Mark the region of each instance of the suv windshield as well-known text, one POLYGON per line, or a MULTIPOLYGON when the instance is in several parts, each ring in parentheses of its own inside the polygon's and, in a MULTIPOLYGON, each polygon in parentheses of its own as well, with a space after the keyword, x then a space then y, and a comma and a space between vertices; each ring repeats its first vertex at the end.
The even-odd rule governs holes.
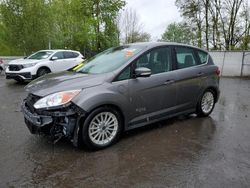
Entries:
POLYGON ((121 46, 113 48, 111 48, 101 53, 86 61, 84 66, 75 71, 82 73, 91 74, 98 74, 111 72, 115 70, 120 67, 126 62, 141 51, 141 50, 146 47, 138 46, 132 46, 126 45, 128 46, 121 46))
POLYGON ((37 60, 49 58, 48 57, 54 52, 50 51, 39 51, 41 52, 36 52, 38 53, 33 54, 26 59, 37 59, 37 60))

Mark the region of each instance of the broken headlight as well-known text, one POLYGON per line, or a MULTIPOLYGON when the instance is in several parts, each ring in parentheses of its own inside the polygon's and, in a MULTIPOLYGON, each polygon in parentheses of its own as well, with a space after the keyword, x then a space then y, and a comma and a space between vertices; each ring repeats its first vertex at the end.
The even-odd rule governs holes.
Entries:
POLYGON ((52 94, 49 95, 37 101, 34 105, 35 108, 37 109, 46 108, 55 107, 59 106, 64 105, 71 101, 81 90, 72 90, 68 91, 64 91, 52 94))

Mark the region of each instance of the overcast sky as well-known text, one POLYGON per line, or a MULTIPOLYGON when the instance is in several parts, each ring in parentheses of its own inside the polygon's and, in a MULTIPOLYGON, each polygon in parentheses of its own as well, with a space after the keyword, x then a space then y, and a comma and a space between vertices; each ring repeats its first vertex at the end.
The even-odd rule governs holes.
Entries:
POLYGON ((175 22, 181 21, 181 18, 177 8, 175 5, 175 0, 126 0, 127 4, 126 7, 130 7, 136 10, 140 18, 140 21, 144 24, 144 28, 146 32, 150 33, 154 41, 160 38, 162 33, 164 32, 168 24, 175 22))

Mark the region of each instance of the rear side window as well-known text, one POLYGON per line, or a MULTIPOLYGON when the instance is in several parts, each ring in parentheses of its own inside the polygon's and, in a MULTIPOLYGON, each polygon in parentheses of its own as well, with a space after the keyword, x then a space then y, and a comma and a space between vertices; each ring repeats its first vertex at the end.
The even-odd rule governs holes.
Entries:
POLYGON ((65 59, 72 58, 74 58, 74 56, 73 52, 63 52, 64 56, 65 59))
POLYGON ((197 65, 198 65, 198 64, 195 58, 195 53, 193 49, 192 48, 182 47, 177 47, 175 48, 176 52, 177 68, 180 69, 191 67, 197 65))
POLYGON ((73 58, 75 58, 79 56, 79 54, 75 52, 71 52, 73 53, 73 58))
POLYGON ((201 51, 197 50, 199 51, 197 51, 199 59, 201 64, 203 64, 207 63, 208 59, 208 53, 201 51))

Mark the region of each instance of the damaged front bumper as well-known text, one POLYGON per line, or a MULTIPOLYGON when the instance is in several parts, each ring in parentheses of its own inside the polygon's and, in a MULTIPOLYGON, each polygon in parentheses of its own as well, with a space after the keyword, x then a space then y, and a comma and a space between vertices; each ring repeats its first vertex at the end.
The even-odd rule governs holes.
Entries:
POLYGON ((85 116, 85 112, 80 108, 74 104, 72 103, 66 106, 59 109, 49 110, 37 110, 28 105, 28 104, 25 99, 21 106, 21 109, 24 115, 25 122, 28 128, 32 134, 43 134, 48 135, 53 139, 54 143, 61 139, 63 137, 65 137, 72 141, 74 145, 77 145, 78 140, 78 136, 79 124, 78 126, 79 119, 85 116))

